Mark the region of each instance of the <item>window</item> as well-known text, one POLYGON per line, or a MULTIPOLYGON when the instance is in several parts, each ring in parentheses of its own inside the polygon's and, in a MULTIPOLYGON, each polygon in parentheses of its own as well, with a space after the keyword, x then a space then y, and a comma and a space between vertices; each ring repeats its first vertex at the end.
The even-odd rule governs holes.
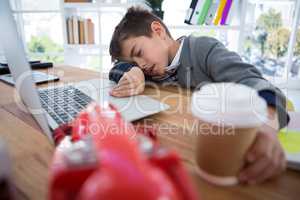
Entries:
POLYGON ((110 42, 114 29, 120 21, 125 13, 123 8, 122 10, 114 8, 109 8, 109 10, 107 9, 102 9, 101 17, 101 28, 103 31, 102 30, 101 40, 103 45, 107 45, 108 46, 110 42))
POLYGON ((296 40, 293 53, 294 52, 290 69, 289 73, 292 78, 300 78, 300 24, 298 24, 297 31, 296 40))
POLYGON ((0 44, 0 62, 4 62, 5 58, 4 60, 4 53, 0 44))
MULTIPOLYGON (((244 46, 244 59, 256 66, 263 74, 267 78, 284 78, 287 63, 289 42, 291 34, 293 29, 292 25, 293 23, 296 4, 295 1, 288 0, 282 1, 253 1, 248 4, 247 15, 247 28, 245 32, 246 34, 244 46)), ((296 46, 299 46, 299 39, 296 46)))
POLYGON ((28 56, 30 60, 39 60, 52 62, 57 63, 62 63, 64 60, 63 38, 62 29, 62 24, 61 15, 59 7, 59 0, 46 1, 40 0, 11 0, 11 4, 15 15, 17 20, 18 29, 21 33, 21 35, 25 44, 24 45, 28 56))
POLYGON ((41 59, 51 61, 55 63, 59 63, 63 62, 63 54, 64 50, 63 48, 62 27, 60 14, 54 13, 24 13, 22 15, 24 26, 24 31, 25 35, 24 35, 28 53, 31 59, 41 59))
POLYGON ((60 1, 58 0, 44 1, 46 0, 11 0, 13 3, 13 8, 17 10, 17 9, 21 8, 21 10, 26 11, 52 11, 59 10, 59 5, 60 1))

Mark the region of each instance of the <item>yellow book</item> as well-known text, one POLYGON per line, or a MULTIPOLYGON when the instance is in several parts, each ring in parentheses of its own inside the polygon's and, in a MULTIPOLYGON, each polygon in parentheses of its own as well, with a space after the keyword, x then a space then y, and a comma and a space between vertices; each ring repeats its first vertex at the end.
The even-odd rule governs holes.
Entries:
POLYGON ((227 0, 221 0, 219 6, 217 10, 217 14, 215 18, 213 23, 215 24, 213 25, 218 25, 221 19, 223 11, 225 7, 226 3, 227 0))

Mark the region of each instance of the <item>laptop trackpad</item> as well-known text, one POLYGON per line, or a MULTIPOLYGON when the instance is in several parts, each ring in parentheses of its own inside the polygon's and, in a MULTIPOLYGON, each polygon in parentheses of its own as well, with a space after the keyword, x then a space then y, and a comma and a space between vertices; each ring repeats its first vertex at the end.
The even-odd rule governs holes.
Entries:
POLYGON ((98 88, 79 85, 76 85, 76 89, 77 88, 89 96, 97 102, 97 103, 102 104, 105 102, 109 102, 115 106, 119 111, 124 119, 128 121, 132 121, 151 115, 167 109, 169 108, 169 106, 147 96, 143 95, 128 97, 117 98, 110 95, 109 92, 111 89, 111 87, 102 88, 98 88))

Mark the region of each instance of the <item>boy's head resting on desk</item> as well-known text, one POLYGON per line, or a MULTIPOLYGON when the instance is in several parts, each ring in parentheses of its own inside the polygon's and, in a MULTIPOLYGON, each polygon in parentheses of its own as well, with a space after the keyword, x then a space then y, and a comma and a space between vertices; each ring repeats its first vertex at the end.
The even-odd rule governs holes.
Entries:
POLYGON ((118 60, 133 62, 137 64, 143 71, 146 75, 153 76, 157 76, 164 75, 166 66, 168 66, 174 57, 180 45, 178 41, 174 40, 166 26, 157 16, 148 11, 138 7, 131 7, 115 29, 110 45, 110 52, 113 61, 118 60))

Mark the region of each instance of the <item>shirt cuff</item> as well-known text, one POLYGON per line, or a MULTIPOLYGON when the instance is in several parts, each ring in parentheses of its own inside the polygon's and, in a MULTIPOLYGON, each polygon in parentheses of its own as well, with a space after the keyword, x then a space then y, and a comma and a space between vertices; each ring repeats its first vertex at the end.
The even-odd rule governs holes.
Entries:
POLYGON ((118 62, 118 63, 114 65, 114 66, 109 73, 109 80, 111 80, 117 83, 119 82, 119 81, 122 77, 125 72, 129 71, 132 67, 136 66, 135 64, 124 62, 118 62))
POLYGON ((275 92, 268 90, 263 90, 258 92, 259 96, 261 96, 265 100, 269 107, 270 106, 271 106, 275 108, 278 116, 279 123, 280 129, 284 127, 289 123, 290 119, 289 115, 286 110, 286 105, 281 105, 283 104, 276 100, 276 96, 275 92))
POLYGON ((269 106, 273 106, 276 107, 276 97, 274 92, 267 90, 263 90, 258 92, 259 96, 263 98, 269 106))

